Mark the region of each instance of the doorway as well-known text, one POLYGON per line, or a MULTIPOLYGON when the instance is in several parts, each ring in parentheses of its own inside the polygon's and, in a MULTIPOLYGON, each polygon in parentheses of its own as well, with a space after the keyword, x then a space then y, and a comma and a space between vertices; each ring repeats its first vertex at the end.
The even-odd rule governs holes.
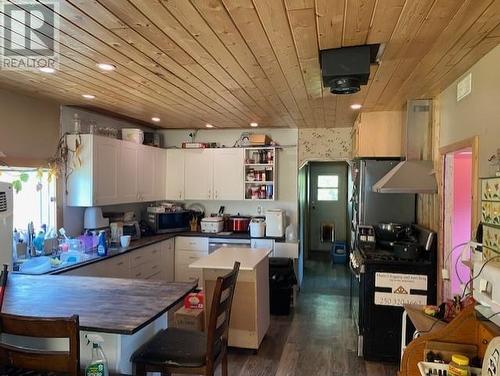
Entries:
POLYGON ((319 252, 329 254, 334 241, 347 241, 347 164, 344 162, 311 162, 309 169, 308 202, 309 220, 306 228, 309 233, 308 248, 310 252, 319 252))
POLYGON ((473 138, 441 149, 443 168, 443 229, 443 265, 449 274, 449 279, 444 281, 442 298, 446 299, 451 298, 455 295, 463 293, 464 286, 470 277, 470 269, 461 262, 462 246, 473 238, 477 220, 477 139, 473 138))

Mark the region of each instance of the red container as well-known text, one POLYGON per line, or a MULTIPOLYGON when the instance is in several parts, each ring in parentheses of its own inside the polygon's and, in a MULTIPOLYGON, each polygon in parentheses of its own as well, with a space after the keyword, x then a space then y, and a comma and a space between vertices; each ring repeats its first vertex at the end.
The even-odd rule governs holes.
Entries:
POLYGON ((251 218, 250 217, 238 216, 234 216, 229 218, 229 223, 230 231, 237 232, 248 232, 251 218))
POLYGON ((204 293, 202 292, 192 292, 194 293, 189 293, 184 299, 184 307, 190 309, 203 309, 204 307, 204 293))

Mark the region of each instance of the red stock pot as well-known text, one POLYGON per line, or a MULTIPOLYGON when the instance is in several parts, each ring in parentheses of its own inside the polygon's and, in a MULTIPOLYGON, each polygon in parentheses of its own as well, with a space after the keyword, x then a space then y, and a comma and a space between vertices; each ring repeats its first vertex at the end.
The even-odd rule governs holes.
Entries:
POLYGON ((230 231, 237 232, 248 232, 251 218, 250 217, 240 216, 231 216, 229 219, 229 227, 230 231))

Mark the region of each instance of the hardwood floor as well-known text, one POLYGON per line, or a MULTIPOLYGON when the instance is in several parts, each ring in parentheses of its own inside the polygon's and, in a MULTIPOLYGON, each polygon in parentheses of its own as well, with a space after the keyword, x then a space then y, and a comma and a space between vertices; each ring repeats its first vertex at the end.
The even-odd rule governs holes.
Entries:
MULTIPOLYGON (((385 364, 365 361, 357 357, 355 332, 349 313, 349 271, 345 266, 337 265, 332 268, 327 261, 306 261, 305 266, 305 276, 303 290, 299 295, 298 304, 289 317, 272 316, 271 326, 257 354, 244 350, 230 349, 229 358, 229 375, 236 376, 300 376, 332 375, 339 376, 392 376, 397 374, 397 365, 385 364)), ((220 376, 220 368, 215 374, 220 376)))

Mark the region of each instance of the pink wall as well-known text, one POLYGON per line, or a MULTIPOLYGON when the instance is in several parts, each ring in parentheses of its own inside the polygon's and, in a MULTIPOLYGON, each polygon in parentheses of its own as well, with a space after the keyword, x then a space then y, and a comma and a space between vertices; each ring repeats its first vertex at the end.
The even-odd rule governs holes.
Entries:
MULTIPOLYGON (((454 156, 454 179, 453 184, 454 188, 453 211, 452 246, 454 247, 462 243, 469 241, 471 237, 471 223, 472 203, 471 199, 472 161, 472 155, 456 153, 454 156)), ((461 247, 454 252, 452 259, 452 266, 449 270, 451 271, 451 291, 453 295, 462 293, 460 286, 460 282, 455 272, 455 263, 461 254, 461 247)), ((458 261, 457 269, 461 279, 465 282, 469 279, 469 269, 458 261)))

